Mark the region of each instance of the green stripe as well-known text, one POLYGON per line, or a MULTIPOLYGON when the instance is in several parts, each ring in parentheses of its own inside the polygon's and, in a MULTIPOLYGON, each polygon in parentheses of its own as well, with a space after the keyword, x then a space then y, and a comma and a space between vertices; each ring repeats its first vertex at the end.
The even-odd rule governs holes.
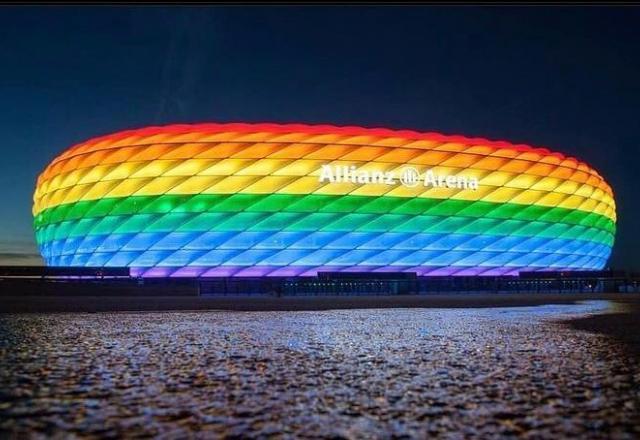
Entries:
POLYGON ((451 216, 455 215, 479 218, 515 219, 529 221, 538 220, 552 223, 561 222, 592 227, 599 227, 613 233, 615 229, 615 223, 607 217, 599 214, 564 208, 545 207, 536 205, 527 206, 519 204, 420 198, 318 195, 244 194, 212 195, 176 195, 144 196, 121 198, 108 198, 92 201, 84 201, 60 205, 46 210, 37 215, 35 219, 36 227, 73 219, 102 217, 108 215, 155 214, 173 212, 199 213, 204 212, 237 212, 241 211, 256 212, 331 212, 390 213, 415 215, 422 214, 451 216))
POLYGON ((250 230, 341 230, 450 233, 454 232, 476 234, 533 236, 555 238, 577 238, 612 245, 616 225, 608 218, 598 214, 560 208, 439 199, 387 197, 270 194, 264 195, 234 194, 230 195, 172 195, 101 199, 96 201, 84 201, 57 206, 44 211, 35 217, 36 235, 39 243, 67 237, 94 234, 169 231, 250 230))

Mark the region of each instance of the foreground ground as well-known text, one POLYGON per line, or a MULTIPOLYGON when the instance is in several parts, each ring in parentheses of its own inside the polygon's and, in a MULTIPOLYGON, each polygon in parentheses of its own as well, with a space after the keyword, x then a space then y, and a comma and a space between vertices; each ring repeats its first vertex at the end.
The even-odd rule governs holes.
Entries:
POLYGON ((635 331, 636 303, 593 301, 579 304, 477 309, 363 309, 305 312, 197 312, 0 314, 0 437, 88 435, 98 437, 163 436, 298 437, 388 438, 393 436, 438 437, 623 438, 640 437, 639 371, 632 337, 620 338, 635 331))
POLYGON ((454 293, 449 294, 366 296, 291 296, 275 297, 268 295, 210 296, 92 296, 90 290, 87 295, 65 296, 25 295, 9 295, 5 292, 0 292, 0 313, 51 312, 103 312, 126 311, 169 311, 222 310, 245 311, 290 311, 381 308, 464 308, 530 306, 552 304, 573 304, 579 301, 600 300, 627 302, 636 298, 640 298, 640 294, 598 293, 454 293))

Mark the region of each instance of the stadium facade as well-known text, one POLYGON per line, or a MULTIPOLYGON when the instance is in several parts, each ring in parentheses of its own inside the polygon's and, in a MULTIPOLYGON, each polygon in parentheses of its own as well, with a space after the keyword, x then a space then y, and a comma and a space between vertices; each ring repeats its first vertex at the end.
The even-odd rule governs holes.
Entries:
POLYGON ((419 275, 515 275, 523 271, 601 270, 606 264, 615 237, 616 213, 612 189, 595 170, 579 160, 546 149, 459 136, 354 127, 231 123, 163 126, 121 132, 77 144, 56 157, 38 178, 33 208, 36 237, 43 258, 48 266, 105 267, 128 267, 138 276, 228 277, 233 276, 314 276, 321 272, 413 272, 419 275))

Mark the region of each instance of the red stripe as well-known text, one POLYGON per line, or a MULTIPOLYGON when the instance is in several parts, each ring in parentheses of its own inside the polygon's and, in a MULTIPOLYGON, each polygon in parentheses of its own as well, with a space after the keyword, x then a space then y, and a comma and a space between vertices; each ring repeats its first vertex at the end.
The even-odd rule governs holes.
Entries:
POLYGON ((191 132, 215 133, 226 132, 244 132, 248 133, 257 132, 322 134, 336 134, 350 136, 359 136, 364 135, 382 137, 396 137, 419 140, 426 140, 438 142, 447 142, 487 146, 495 148, 504 148, 527 152, 533 152, 545 155, 552 155, 562 159, 578 160, 556 152, 551 152, 548 148, 534 147, 524 144, 515 144, 505 141, 494 141, 477 137, 472 138, 458 135, 446 135, 434 132, 419 132, 411 130, 395 130, 384 128, 367 128, 356 126, 348 126, 340 127, 326 124, 318 125, 293 124, 257 123, 202 123, 200 124, 180 124, 161 126, 153 126, 137 129, 126 130, 107 135, 89 139, 72 147, 100 142, 108 140, 117 140, 131 136, 147 136, 165 133, 177 134, 191 132))

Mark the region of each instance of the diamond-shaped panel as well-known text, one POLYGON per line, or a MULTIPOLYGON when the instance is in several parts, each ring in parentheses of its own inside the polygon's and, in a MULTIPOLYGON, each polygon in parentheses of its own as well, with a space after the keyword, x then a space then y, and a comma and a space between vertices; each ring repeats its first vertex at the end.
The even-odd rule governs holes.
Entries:
POLYGON ((78 144, 61 154, 40 174, 34 196, 34 224, 39 248, 47 264, 78 266, 131 266, 138 275, 153 276, 313 275, 319 271, 414 271, 424 275, 515 274, 522 270, 572 270, 604 268, 611 251, 615 233, 616 212, 611 188, 595 170, 573 158, 541 148, 440 134, 348 127, 260 124, 202 124, 155 127, 118 133, 78 144), (406 167, 414 167, 422 177, 416 186, 360 181, 329 182, 319 179, 322 165, 383 173, 390 172, 398 179, 406 167), (460 184, 428 185, 424 176, 429 169, 436 175, 477 179, 477 189, 460 184))

